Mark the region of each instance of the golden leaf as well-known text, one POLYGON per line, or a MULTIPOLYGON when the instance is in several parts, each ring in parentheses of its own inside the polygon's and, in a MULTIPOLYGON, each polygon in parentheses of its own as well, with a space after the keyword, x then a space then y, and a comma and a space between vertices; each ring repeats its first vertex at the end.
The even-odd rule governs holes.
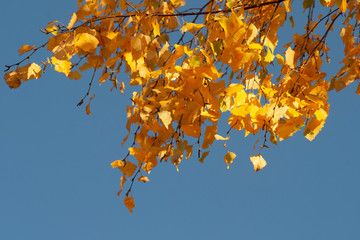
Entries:
POLYGON ((88 33, 79 33, 81 34, 77 34, 75 38, 75 46, 86 52, 90 52, 95 50, 97 47, 99 43, 99 40, 94 36, 88 33))
POLYGON ((260 170, 266 166, 267 164, 266 162, 260 154, 259 155, 255 155, 250 157, 251 162, 253 163, 255 172, 259 171, 260 170))
POLYGON ((19 55, 21 55, 29 51, 30 51, 35 48, 35 46, 25 45, 23 45, 18 51, 19 55))
POLYGON ((125 165, 123 160, 115 160, 117 161, 113 161, 111 164, 111 165, 113 168, 118 167, 123 167, 125 165))
POLYGON ((227 165, 227 169, 229 169, 229 166, 233 161, 236 157, 236 154, 232 152, 228 152, 224 157, 224 160, 227 165))
POLYGON ((51 60, 52 64, 56 65, 55 66, 55 71, 61 72, 68 76, 71 70, 71 62, 67 60, 60 60, 54 57, 52 57, 51 60))
POLYGON ((155 37, 158 36, 160 36, 160 27, 158 21, 154 21, 152 24, 153 28, 153 32, 155 37))
POLYGON ((203 24, 187 23, 185 23, 183 27, 179 30, 182 32, 183 35, 186 31, 192 32, 191 33, 195 34, 195 31, 198 31, 202 29, 205 25, 203 24))
POLYGON ((107 81, 111 73, 112 72, 108 72, 106 73, 105 73, 100 77, 99 82, 100 86, 103 82, 107 81))
POLYGON ((74 12, 69 23, 67 27, 67 29, 69 29, 70 30, 74 25, 77 21, 77 14, 75 13, 74 12))
POLYGON ((127 208, 129 209, 130 213, 130 215, 133 211, 133 207, 134 209, 135 205, 134 201, 132 197, 125 197, 124 199, 124 203, 127 208))
POLYGON ((130 162, 131 161, 126 161, 125 165, 123 167, 119 167, 119 168, 126 176, 131 177, 136 170, 137 169, 137 165, 130 162))
POLYGON ((58 28, 56 26, 52 25, 48 25, 46 28, 46 30, 47 32, 52 34, 56 36, 58 33, 58 28))

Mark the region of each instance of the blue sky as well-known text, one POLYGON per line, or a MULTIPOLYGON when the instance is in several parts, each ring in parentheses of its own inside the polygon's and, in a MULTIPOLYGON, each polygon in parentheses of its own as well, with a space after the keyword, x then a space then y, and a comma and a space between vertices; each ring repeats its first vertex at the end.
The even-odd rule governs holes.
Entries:
MULTIPOLYGON (((131 216, 116 193, 119 188, 120 172, 111 168, 110 163, 123 157, 127 151, 121 147, 122 138, 126 135, 125 122, 125 103, 130 98, 117 92, 109 92, 110 85, 95 86, 96 97, 91 105, 92 115, 86 116, 84 107, 75 107, 86 91, 89 78, 76 81, 70 80, 49 68, 43 78, 29 81, 16 90, 10 90, 2 80, 0 84, 0 110, 2 116, 0 122, 0 207, 0 239, 12 240, 29 239, 80 239, 210 239, 359 239, 360 211, 359 172, 360 165, 358 129, 360 98, 354 93, 356 84, 338 93, 330 93, 330 114, 323 130, 312 143, 307 140, 299 133, 262 153, 268 164, 264 169, 255 174, 249 158, 255 138, 243 138, 243 133, 233 135, 229 146, 238 156, 228 171, 223 160, 224 150, 219 142, 214 145, 213 150, 203 165, 194 158, 182 161, 179 173, 172 164, 162 164, 149 174, 150 182, 136 184, 133 194, 136 206, 131 216)), ((76 1, 69 0, 59 1, 34 0, 30 1, 4 0, 1 17, 2 28, 1 47, 1 66, 19 61, 17 50, 24 44, 39 45, 47 39, 38 31, 53 19, 67 23, 76 8, 76 1)), ((336 61, 342 57, 335 54, 333 68, 337 66, 336 61)), ((47 55, 43 52, 36 59, 44 59, 47 55)), ((336 32, 331 36, 340 36, 336 32)))

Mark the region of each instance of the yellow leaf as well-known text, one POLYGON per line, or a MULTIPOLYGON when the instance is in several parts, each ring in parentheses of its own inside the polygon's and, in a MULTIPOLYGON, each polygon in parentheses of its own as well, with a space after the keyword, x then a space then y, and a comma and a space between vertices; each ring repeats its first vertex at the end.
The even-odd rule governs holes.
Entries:
POLYGON ((295 51, 293 50, 289 47, 286 52, 285 56, 286 58, 285 63, 291 67, 289 68, 294 68, 294 57, 295 51))
POLYGON ((203 24, 187 23, 185 23, 183 27, 179 30, 182 32, 183 35, 186 31, 192 32, 191 33, 195 34, 195 31, 198 31, 202 29, 205 25, 203 24))
POLYGON ((335 0, 336 5, 339 7, 340 13, 345 12, 346 12, 348 5, 346 0, 335 0))
POLYGON ((272 62, 273 61, 275 57, 271 51, 270 48, 267 48, 267 55, 266 55, 264 60, 266 61, 264 62, 272 62))
POLYGON ((130 213, 130 215, 133 211, 133 207, 134 209, 135 205, 134 201, 132 197, 125 197, 124 199, 124 203, 127 208, 129 209, 130 213))
POLYGON ((120 169, 126 176, 131 177, 136 170, 137 169, 137 165, 130 162, 131 161, 126 161, 125 165, 123 167, 119 167, 120 169))
POLYGON ((260 154, 259 155, 255 155, 250 157, 250 159, 254 166, 255 172, 259 171, 260 170, 266 166, 267 164, 266 162, 260 154))
POLYGON ((228 136, 225 138, 221 136, 216 134, 215 137, 216 140, 227 140, 231 138, 228 136))
POLYGON ((117 161, 113 161, 111 164, 111 165, 113 168, 118 167, 122 167, 126 164, 124 164, 123 160, 115 160, 117 161))
POLYGON ((161 110, 158 114, 159 117, 162 122, 167 129, 168 129, 169 126, 172 122, 172 117, 170 112, 168 111, 161 110))
POLYGON ((228 152, 224 157, 225 164, 226 162, 227 164, 227 169, 229 169, 229 165, 232 163, 236 156, 236 154, 232 152, 228 152))
POLYGON ((46 30, 47 32, 52 34, 56 36, 58 33, 58 28, 56 26, 52 25, 48 25, 46 28, 46 30))
POLYGON ((153 28, 153 32, 155 37, 158 36, 160 36, 160 28, 159 23, 158 21, 154 21, 152 24, 153 28))
POLYGON ((328 115, 328 113, 323 109, 321 108, 317 110, 316 109, 315 114, 317 119, 320 120, 326 120, 326 119, 328 115))
POLYGON ((285 5, 286 12, 291 12, 292 11, 291 6, 291 0, 285 0, 284 3, 284 7, 285 5))
POLYGON ((74 25, 77 21, 77 14, 75 13, 74 12, 69 23, 67 27, 67 29, 69 29, 70 30, 74 25))
POLYGON ((55 66, 55 71, 61 72, 65 74, 67 76, 69 75, 71 68, 71 62, 67 60, 60 60, 54 57, 52 57, 51 60, 52 64, 56 65, 55 66))
POLYGON ((99 40, 94 36, 88 33, 79 33, 81 34, 77 34, 75 38, 75 46, 76 46, 82 50, 88 52, 94 51, 97 47, 99 43, 99 40))
POLYGON ((144 176, 142 176, 138 178, 138 181, 144 182, 148 182, 149 181, 148 177, 144 176))
POLYGON ((19 56, 35 48, 35 46, 25 45, 24 45, 18 50, 19 56))
POLYGON ((261 44, 257 43, 252 43, 248 45, 249 48, 253 50, 262 50, 263 48, 263 46, 261 44))

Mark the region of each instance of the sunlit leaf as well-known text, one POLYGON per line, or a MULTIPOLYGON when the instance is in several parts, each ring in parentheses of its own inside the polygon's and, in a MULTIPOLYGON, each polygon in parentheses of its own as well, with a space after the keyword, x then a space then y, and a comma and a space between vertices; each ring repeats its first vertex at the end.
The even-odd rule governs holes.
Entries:
POLYGON ((253 163, 255 172, 259 171, 260 170, 266 166, 267 164, 266 162, 260 154, 259 155, 255 155, 250 157, 251 162, 253 163))
POLYGON ((99 43, 99 40, 94 36, 90 34, 86 33, 81 33, 75 36, 75 46, 87 52, 94 51, 97 47, 99 43))
POLYGON ((138 181, 143 182, 148 182, 149 181, 148 177, 144 176, 142 176, 138 178, 138 181))

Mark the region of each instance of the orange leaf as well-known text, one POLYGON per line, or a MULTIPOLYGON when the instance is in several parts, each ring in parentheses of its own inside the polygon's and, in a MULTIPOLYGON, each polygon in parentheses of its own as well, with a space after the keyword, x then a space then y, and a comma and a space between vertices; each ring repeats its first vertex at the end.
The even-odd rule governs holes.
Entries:
POLYGON ((79 72, 75 70, 76 71, 72 71, 68 74, 68 78, 70 79, 77 80, 81 78, 82 76, 79 72))
POLYGON ((205 158, 209 155, 210 151, 206 151, 205 153, 204 151, 201 157, 198 161, 202 163, 203 163, 205 158))
POLYGON ((132 197, 125 197, 124 199, 124 203, 127 208, 129 209, 130 213, 130 214, 134 211, 132 210, 135 206, 135 205, 134 201, 132 197))
POLYGON ((95 96, 95 95, 94 93, 93 97, 91 97, 87 106, 86 107, 86 112, 89 116, 91 113, 90 108, 90 104, 92 100, 95 96))
POLYGON ((18 51, 19 55, 21 55, 35 48, 35 46, 25 45, 23 45, 18 51))
POLYGON ((125 175, 122 175, 120 185, 120 189, 118 193, 117 194, 119 197, 123 189, 124 185, 127 180, 125 175))
POLYGON ((215 135, 217 132, 217 125, 213 125, 211 126, 207 126, 205 131, 204 138, 202 146, 203 149, 205 149, 209 147, 209 145, 212 145, 215 139, 215 135))
POLYGON ((131 177, 136 170, 137 169, 137 165, 132 163, 129 161, 127 161, 123 167, 119 167, 120 169, 126 176, 131 177))
POLYGON ((359 83, 355 92, 355 93, 360 95, 360 83, 359 83))
POLYGON ((13 71, 6 73, 4 77, 5 79, 5 81, 10 88, 18 88, 21 84, 21 78, 17 71, 13 71))

